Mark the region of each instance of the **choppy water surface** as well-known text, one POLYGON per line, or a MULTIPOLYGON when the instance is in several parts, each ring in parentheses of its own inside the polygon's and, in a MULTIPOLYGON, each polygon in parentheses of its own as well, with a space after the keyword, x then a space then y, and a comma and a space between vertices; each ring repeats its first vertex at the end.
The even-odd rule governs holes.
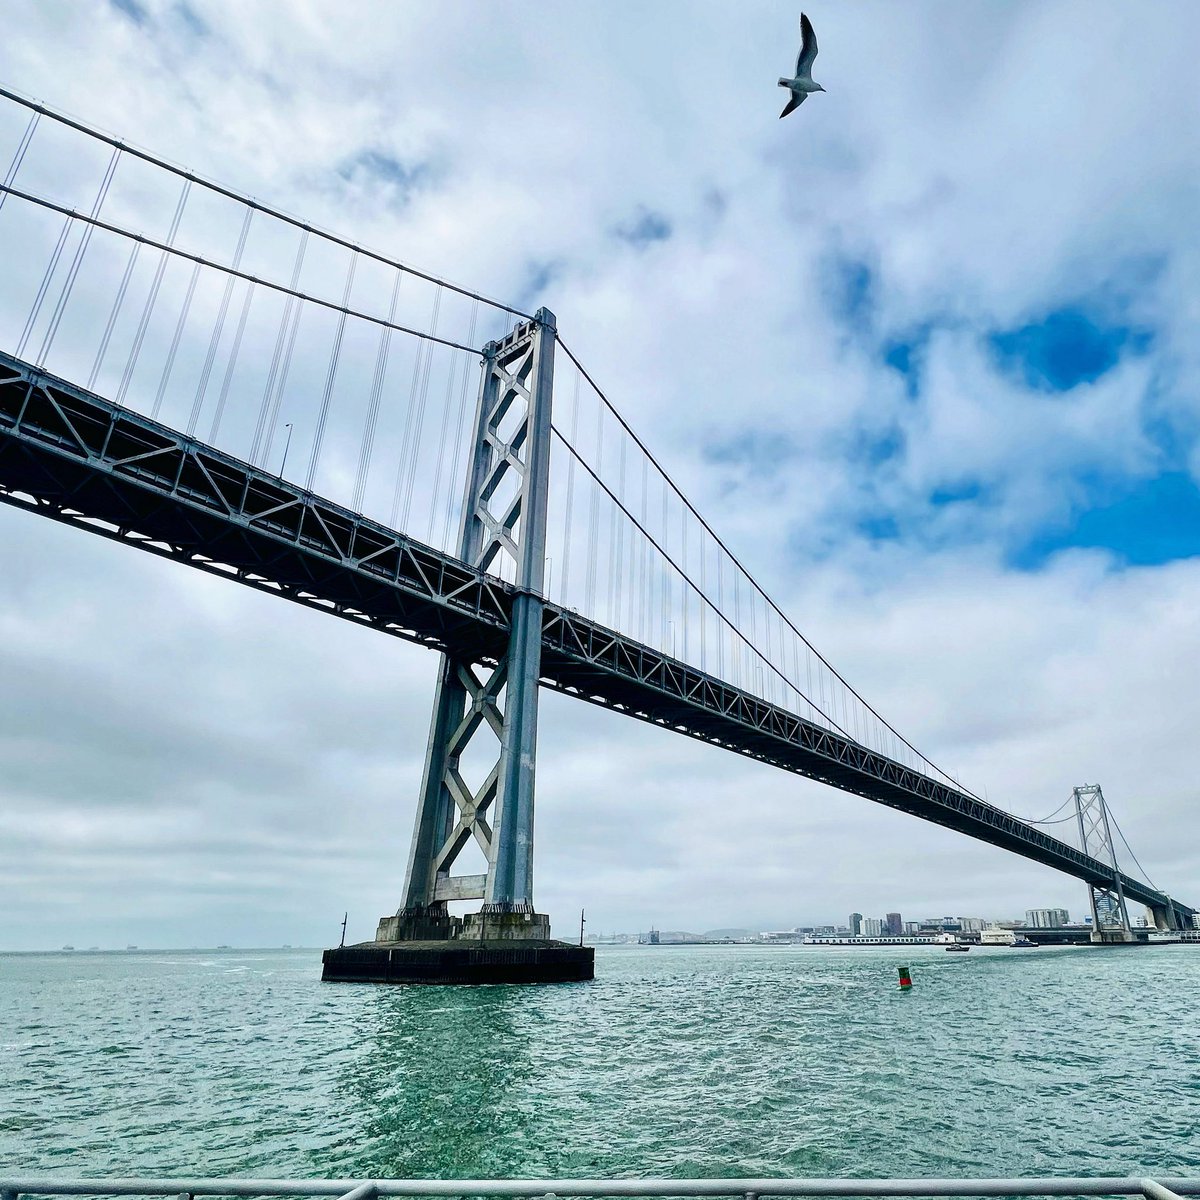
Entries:
POLYGON ((310 951, 0 955, 0 1174, 232 1174, 266 1176, 975 1175, 1075 1173, 1200 1175, 1200 947, 945 952, 732 947, 599 947, 595 983, 549 987, 401 988, 320 984, 319 954, 310 951), (896 965, 911 965, 917 986, 907 995, 896 988, 896 965))

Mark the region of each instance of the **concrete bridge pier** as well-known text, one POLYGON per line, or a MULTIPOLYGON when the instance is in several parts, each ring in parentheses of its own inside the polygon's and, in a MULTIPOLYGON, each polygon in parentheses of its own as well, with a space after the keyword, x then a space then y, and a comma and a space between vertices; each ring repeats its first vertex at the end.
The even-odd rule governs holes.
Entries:
POLYGON ((1115 945, 1136 944, 1139 940, 1132 930, 1117 928, 1106 928, 1104 929, 1094 929, 1090 935, 1090 941, 1094 944, 1110 944, 1115 945))
POLYGON ((479 570, 515 580, 507 650, 493 662, 443 655, 401 910, 380 920, 375 942, 325 952, 323 978, 329 980, 443 983, 554 982, 592 979, 595 950, 551 939, 549 916, 535 912, 532 898, 534 781, 544 599, 545 554, 556 324, 553 313, 541 308, 535 318, 484 349, 473 453, 464 500, 458 557, 479 570), (463 851, 477 845, 487 866, 483 872, 451 874, 463 851), (448 914, 449 901, 484 900, 481 909, 462 918, 448 914), (484 772, 481 782, 462 766, 465 757, 484 772))

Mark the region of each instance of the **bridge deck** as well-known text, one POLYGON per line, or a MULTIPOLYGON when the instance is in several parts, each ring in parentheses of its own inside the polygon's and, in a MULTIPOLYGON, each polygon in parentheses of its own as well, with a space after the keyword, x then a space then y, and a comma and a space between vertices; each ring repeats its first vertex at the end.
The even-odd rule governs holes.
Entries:
MULTIPOLYGON (((512 588, 406 536, 11 357, 0 353, 0 500, 420 644, 479 661, 494 661, 505 647, 513 594, 512 588)), ((1112 882, 1103 864, 989 804, 579 615, 548 603, 543 630, 542 685, 816 780, 980 839, 1092 883, 1112 882)), ((1169 899, 1129 876, 1122 876, 1127 897, 1146 904, 1166 907, 1169 899)), ((1191 909, 1175 903, 1177 921, 1190 925, 1191 909)))

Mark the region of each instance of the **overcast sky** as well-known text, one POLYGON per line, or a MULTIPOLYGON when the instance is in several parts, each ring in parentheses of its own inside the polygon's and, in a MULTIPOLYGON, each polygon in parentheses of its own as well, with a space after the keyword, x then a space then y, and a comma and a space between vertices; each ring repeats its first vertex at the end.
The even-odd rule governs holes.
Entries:
MULTIPOLYGON (((11 1, 0 51, 0 81, 234 187, 438 274, 526 306, 550 305, 566 339, 735 550, 837 668, 916 745, 993 802, 1026 817, 1045 816, 1083 782, 1097 782, 1156 884, 1200 904, 1194 753, 1200 649, 1200 339, 1200 108, 1194 80, 1200 9, 1192 3, 807 3, 822 47, 813 74, 829 90, 778 121, 797 40, 797 7, 781 3, 238 3, 11 1)), ((429 653, 3 506, 0 510, 0 947, 329 944, 348 908, 351 938, 366 938, 399 901, 438 660, 429 653)), ((539 741, 536 900, 565 935, 586 905, 592 930, 778 928, 872 914, 1017 916, 1030 906, 1086 907, 1082 884, 901 814, 554 695, 543 695, 539 741)))

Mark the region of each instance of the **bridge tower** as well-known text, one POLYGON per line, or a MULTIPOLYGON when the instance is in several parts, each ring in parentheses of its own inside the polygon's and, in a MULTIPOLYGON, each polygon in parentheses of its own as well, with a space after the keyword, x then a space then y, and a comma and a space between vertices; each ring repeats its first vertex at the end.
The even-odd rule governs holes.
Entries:
POLYGON ((533 799, 545 557, 556 317, 545 308, 502 340, 485 346, 471 461, 464 500, 458 552, 462 560, 483 571, 513 576, 516 587, 507 646, 493 661, 480 662, 477 655, 446 653, 442 657, 401 909, 380 921, 376 942, 424 941, 441 939, 546 940, 550 934, 548 917, 533 910, 533 799), (471 841, 481 849, 487 868, 478 874, 452 874, 452 868, 471 841), (460 768, 468 751, 491 764, 481 783, 468 782, 460 768), (483 900, 481 911, 460 920, 447 914, 448 901, 483 900))
POLYGON ((1080 848, 1086 854, 1111 868, 1111 881, 1088 881, 1088 892, 1093 924, 1091 938, 1093 942, 1121 943, 1135 941, 1130 923, 1103 793, 1100 785, 1084 785, 1073 789, 1080 840, 1080 848))

